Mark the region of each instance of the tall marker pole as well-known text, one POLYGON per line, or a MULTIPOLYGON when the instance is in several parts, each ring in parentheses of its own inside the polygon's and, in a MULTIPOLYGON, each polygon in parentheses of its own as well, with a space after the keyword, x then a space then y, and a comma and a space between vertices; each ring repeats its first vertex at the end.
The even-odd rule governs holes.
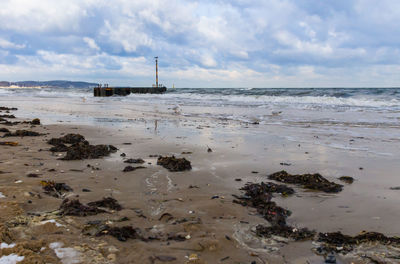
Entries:
POLYGON ((158 87, 158 57, 154 57, 156 62, 156 87, 158 87))

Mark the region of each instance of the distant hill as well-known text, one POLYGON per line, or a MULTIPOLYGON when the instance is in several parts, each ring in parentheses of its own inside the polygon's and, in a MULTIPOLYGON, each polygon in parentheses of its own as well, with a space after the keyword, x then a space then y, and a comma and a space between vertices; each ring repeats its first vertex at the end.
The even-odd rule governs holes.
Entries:
POLYGON ((97 83, 93 83, 77 81, 76 81, 54 80, 52 81, 24 81, 14 82, 0 81, 0 86, 2 87, 6 87, 14 85, 16 86, 23 87, 48 87, 69 88, 86 88, 93 87, 98 85, 97 83))

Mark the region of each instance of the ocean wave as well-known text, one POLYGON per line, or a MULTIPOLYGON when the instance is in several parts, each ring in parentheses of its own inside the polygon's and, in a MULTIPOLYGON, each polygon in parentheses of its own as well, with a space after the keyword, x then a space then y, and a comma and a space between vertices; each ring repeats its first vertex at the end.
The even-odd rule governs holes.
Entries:
POLYGON ((127 100, 146 101, 148 100, 153 102, 158 100, 173 103, 183 103, 197 105, 206 105, 221 106, 225 105, 244 106, 267 106, 272 104, 275 105, 294 105, 306 107, 325 106, 357 107, 374 108, 400 108, 400 100, 396 99, 386 99, 366 97, 361 97, 341 98, 329 96, 272 96, 236 95, 226 95, 206 94, 184 93, 174 94, 173 92, 161 95, 139 94, 133 94, 127 97, 127 100))

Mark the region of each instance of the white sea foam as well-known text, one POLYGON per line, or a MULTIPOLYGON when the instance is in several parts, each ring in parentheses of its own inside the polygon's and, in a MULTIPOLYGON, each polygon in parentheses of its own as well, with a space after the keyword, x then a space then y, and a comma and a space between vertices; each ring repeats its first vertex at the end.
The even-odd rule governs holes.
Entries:
POLYGON ((58 227, 62 227, 65 226, 59 223, 55 221, 57 220, 51 219, 49 220, 47 220, 40 222, 40 224, 53 223, 58 227))
MULTIPOLYGON (((324 105, 347 106, 370 107, 385 107, 400 106, 400 101, 396 99, 386 100, 382 99, 358 98, 342 98, 326 96, 304 96, 300 97, 296 96, 271 96, 239 95, 211 95, 183 93, 184 94, 166 94, 158 97, 161 99, 167 98, 176 99, 184 99, 197 101, 226 103, 245 104, 255 104, 259 105, 266 104, 290 104, 313 105, 324 105)), ((147 97, 152 98, 150 95, 140 95, 139 97, 145 98, 147 97)), ((132 97, 138 97, 137 95, 131 96, 132 97)))
POLYGON ((19 256, 16 254, 11 254, 9 255, 0 257, 0 264, 15 264, 19 262, 24 260, 24 256, 19 256))
POLYGON ((0 249, 9 248, 13 248, 15 245, 15 243, 9 244, 3 242, 1 243, 0 244, 0 249))
POLYGON ((55 251, 56 256, 60 259, 63 264, 75 264, 80 263, 80 253, 76 250, 72 248, 64 248, 61 246, 65 245, 61 242, 54 242, 49 244, 49 247, 55 251))

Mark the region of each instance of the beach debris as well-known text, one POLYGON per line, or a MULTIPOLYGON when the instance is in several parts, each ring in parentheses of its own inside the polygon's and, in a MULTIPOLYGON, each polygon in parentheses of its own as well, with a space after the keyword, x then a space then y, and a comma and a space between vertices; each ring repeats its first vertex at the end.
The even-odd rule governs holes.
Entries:
POLYGON ((354 178, 353 178, 349 176, 342 176, 338 178, 340 179, 339 180, 348 184, 352 184, 354 182, 354 178))
POLYGON ((125 153, 121 153, 120 156, 122 157, 126 157, 126 154, 125 153))
POLYGON ((129 172, 134 171, 138 169, 147 168, 143 166, 132 167, 134 166, 126 166, 123 170, 123 172, 129 172))
POLYGON ((208 153, 213 152, 211 148, 208 146, 207 147, 207 151, 208 153))
POLYGON ((12 118, 10 119, 17 118, 13 115, 3 114, 1 115, 0 116, 2 118, 12 118))
POLYGON ((83 187, 82 192, 91 192, 91 190, 86 188, 84 188, 83 187))
POLYGON ((243 180, 240 178, 237 178, 234 180, 239 182, 243 180))
POLYGON ((41 123, 40 119, 38 118, 36 118, 34 119, 30 122, 32 125, 40 125, 41 123))
POLYGON ((6 141, 4 142, 0 142, 0 145, 11 146, 18 146, 18 142, 14 142, 6 141))
POLYGON ((180 153, 183 155, 186 155, 191 154, 193 153, 189 151, 185 151, 180 153))
POLYGON ((25 130, 15 130, 17 131, 13 133, 9 132, 3 135, 3 137, 17 137, 34 136, 39 136, 44 135, 37 132, 25 130))
POLYGON ((95 206, 90 206, 84 205, 80 203, 79 199, 71 199, 71 200, 67 198, 67 199, 63 200, 62 204, 61 204, 59 209, 60 211, 60 215, 81 216, 97 215, 96 214, 107 212, 104 210, 100 209, 95 206))
POLYGON ((2 132, 6 133, 11 132, 6 128, 0 128, 0 132, 2 132))
POLYGON ((329 193, 336 193, 342 191, 342 185, 334 183, 329 181, 318 173, 310 174, 292 175, 283 170, 272 174, 268 176, 269 179, 292 184, 302 185, 304 188, 313 190, 322 191, 329 193))
POLYGON ((400 186, 395 186, 397 187, 390 187, 390 190, 400 190, 400 186))
POLYGON ((381 233, 375 232, 368 232, 364 231, 359 234, 355 236, 344 235, 340 232, 324 233, 319 233, 317 241, 323 243, 321 248, 317 249, 321 252, 338 252, 345 253, 349 252, 353 250, 354 246, 364 243, 376 242, 385 245, 400 245, 400 237, 388 237, 381 233))
POLYGON ((72 188, 64 183, 57 183, 53 181, 45 181, 45 180, 40 182, 45 193, 48 195, 58 198, 62 198, 66 192, 72 192, 73 190, 72 188))
POLYGON ((307 228, 302 228, 300 229, 285 225, 284 226, 280 225, 269 226, 257 225, 256 228, 256 235, 260 237, 270 238, 270 237, 274 236, 278 236, 292 239, 296 241, 307 240, 312 239, 315 235, 315 231, 310 230, 307 228))
POLYGON ((128 159, 124 161, 124 163, 128 163, 133 164, 131 163, 137 164, 141 164, 145 162, 144 160, 140 158, 136 159, 131 159, 133 158, 129 159, 128 159))
POLYGON ((106 197, 101 200, 96 201, 88 203, 88 206, 98 207, 109 208, 109 209, 118 211, 122 210, 122 206, 119 204, 117 200, 111 197, 106 197))
POLYGON ((90 145, 88 141, 85 141, 74 144, 68 148, 66 155, 62 158, 59 159, 64 160, 72 160, 95 159, 100 158, 106 156, 107 156, 111 153, 115 153, 117 150, 117 148, 111 145, 90 145))
POLYGON ((283 166, 291 166, 291 163, 281 162, 280 165, 283 166))
POLYGON ((179 171, 190 170, 192 169, 191 164, 192 163, 184 158, 176 158, 175 156, 169 157, 161 157, 163 156, 159 157, 157 161, 157 165, 161 165, 162 166, 170 171, 174 172, 179 171))

